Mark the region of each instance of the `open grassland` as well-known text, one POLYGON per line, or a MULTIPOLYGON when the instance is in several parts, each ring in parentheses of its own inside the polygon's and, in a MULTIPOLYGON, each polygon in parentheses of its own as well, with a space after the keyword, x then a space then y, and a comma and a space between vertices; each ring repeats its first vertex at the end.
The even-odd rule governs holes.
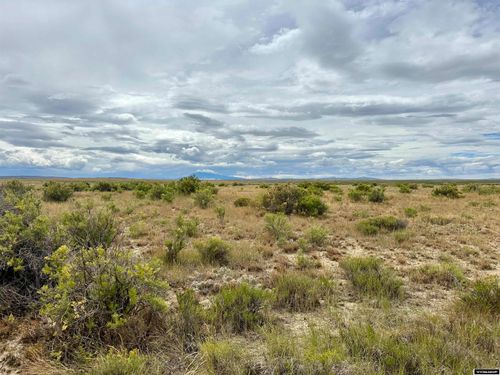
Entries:
POLYGON ((498 367, 500 355, 500 185, 486 184, 359 183, 355 184, 203 182, 195 180, 178 183, 114 181, 67 182, 23 181, 31 189, 20 194, 21 186, 5 188, 0 227, 1 275, 0 372, 30 374, 88 373, 104 374, 471 374, 473 367, 498 367), (32 198, 33 208, 15 194, 32 198), (14 212, 20 219, 8 217, 14 212))

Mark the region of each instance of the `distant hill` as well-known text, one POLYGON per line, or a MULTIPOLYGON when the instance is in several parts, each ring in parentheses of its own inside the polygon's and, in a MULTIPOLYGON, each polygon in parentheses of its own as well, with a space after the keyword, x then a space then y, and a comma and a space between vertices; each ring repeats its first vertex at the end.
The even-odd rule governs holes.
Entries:
POLYGON ((200 172, 202 171, 198 172, 192 173, 201 180, 242 180, 244 179, 238 177, 232 176, 223 175, 215 173, 209 172, 200 172))

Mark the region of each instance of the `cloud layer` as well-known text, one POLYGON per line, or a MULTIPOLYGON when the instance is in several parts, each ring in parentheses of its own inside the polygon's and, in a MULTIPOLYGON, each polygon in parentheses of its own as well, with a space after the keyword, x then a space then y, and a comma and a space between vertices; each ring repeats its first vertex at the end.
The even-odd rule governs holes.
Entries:
POLYGON ((500 4, 495 1, 450 0, 278 1, 259 0, 245 1, 174 1, 105 0, 100 2, 49 0, 0 1, 0 174, 86 176, 176 177, 204 169, 245 177, 316 177, 327 176, 350 177, 431 178, 451 177, 500 178, 500 4))

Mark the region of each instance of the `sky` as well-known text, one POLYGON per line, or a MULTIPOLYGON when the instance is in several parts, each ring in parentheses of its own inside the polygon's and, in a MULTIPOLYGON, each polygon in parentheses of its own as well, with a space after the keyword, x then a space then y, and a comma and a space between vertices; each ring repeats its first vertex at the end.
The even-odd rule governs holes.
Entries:
POLYGON ((238 177, 314 178, 323 177, 423 178, 500 178, 500 1, 436 0, 281 0, 0 0, 0 175, 90 177, 177 178, 200 170, 238 177))

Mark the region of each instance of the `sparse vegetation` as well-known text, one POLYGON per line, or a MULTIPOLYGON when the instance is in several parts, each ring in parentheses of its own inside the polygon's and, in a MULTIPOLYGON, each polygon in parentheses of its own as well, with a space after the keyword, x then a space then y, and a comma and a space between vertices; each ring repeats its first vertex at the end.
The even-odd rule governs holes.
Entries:
POLYGON ((373 235, 377 234, 382 231, 385 232, 390 232, 405 229, 408 224, 404 221, 392 216, 384 216, 382 217, 376 217, 370 218, 360 221, 357 225, 357 229, 362 233, 366 235, 373 235))

